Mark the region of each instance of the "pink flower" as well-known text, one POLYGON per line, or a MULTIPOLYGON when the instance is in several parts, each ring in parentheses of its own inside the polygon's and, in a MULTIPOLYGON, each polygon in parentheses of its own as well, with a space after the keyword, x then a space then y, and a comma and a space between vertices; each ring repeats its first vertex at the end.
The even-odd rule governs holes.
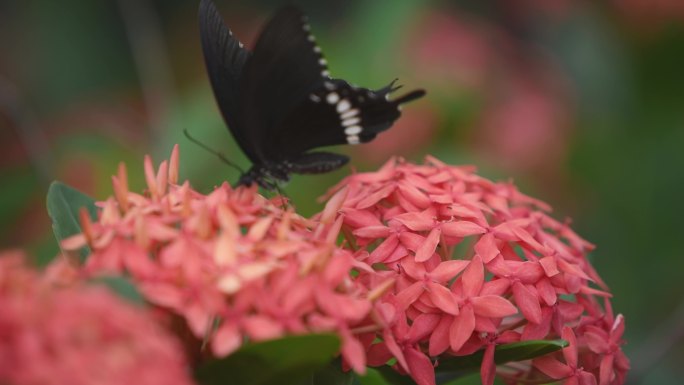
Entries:
POLYGON ((562 354, 565 362, 564 363, 551 356, 545 356, 534 360, 535 367, 551 378, 556 379, 564 379, 563 385, 572 385, 576 384, 583 385, 593 385, 597 384, 595 376, 578 365, 578 343, 575 335, 571 328, 566 326, 561 334, 563 339, 569 342, 569 346, 562 350, 562 354))
MULTIPOLYGON (((201 359, 200 345, 207 343, 213 356, 225 356, 239 348, 247 341, 258 341, 311 332, 337 332, 342 341, 341 353, 348 365, 358 372, 365 371, 365 354, 357 330, 380 329, 372 315, 372 296, 378 297, 378 286, 370 287, 361 281, 352 279, 352 270, 365 270, 367 276, 373 276, 372 268, 354 259, 352 253, 334 245, 343 220, 333 218, 342 201, 340 197, 331 201, 319 222, 306 219, 285 208, 281 198, 270 200, 258 194, 256 188, 232 188, 226 183, 205 195, 192 189, 187 181, 178 185, 178 149, 174 148, 170 161, 163 161, 156 172, 149 157, 145 157, 146 194, 129 192, 125 168, 121 165, 117 176, 113 177, 114 196, 100 203, 101 210, 98 220, 92 223, 83 217, 83 234, 65 240, 62 245, 66 249, 75 249, 88 242, 92 251, 81 271, 85 277, 106 274, 128 275, 146 299, 168 317, 179 317, 194 339, 188 346, 189 354, 201 359)), ((376 277, 372 282, 382 288, 382 279, 376 277)))
POLYGON ((485 349, 481 372, 484 384, 492 384, 495 376, 494 351, 498 344, 535 339, 580 338, 572 343, 563 368, 552 367, 550 358, 540 361, 544 370, 535 377, 528 376, 536 367, 528 362, 505 368, 498 375, 514 380, 529 378, 531 382, 571 377, 583 381, 601 379, 601 384, 622 384, 629 363, 620 350, 622 326, 605 326, 611 315, 608 289, 588 262, 586 254, 594 248, 565 225, 548 216, 549 205, 521 193, 510 183, 495 183, 476 175, 473 168, 449 166, 429 156, 423 166, 392 159, 376 172, 355 174, 346 178, 330 191, 333 201, 341 200, 339 214, 347 247, 358 261, 372 265, 373 271, 360 270, 356 281, 371 282, 377 274, 394 280, 392 287, 375 305, 381 310, 384 329, 376 332, 377 342, 366 345, 370 365, 384 365, 391 357, 397 360, 396 370, 411 375, 419 384, 434 384, 434 374, 427 373, 433 362, 453 356, 467 355, 485 349), (605 298, 606 308, 598 305, 597 298, 605 298), (574 362, 588 363, 582 370, 574 362))
MULTIPOLYGON (((550 83, 546 78, 537 75, 538 79, 533 76, 527 75, 519 71, 506 75, 510 78, 505 88, 494 94, 476 130, 483 153, 491 162, 504 169, 511 170, 534 170, 555 171, 566 156, 570 133, 569 115, 567 91, 550 83)), ((549 67, 546 71, 557 77, 561 76, 552 72, 552 66, 540 60, 539 66, 549 67)))
POLYGON ((27 384, 121 385, 134 383, 192 385, 187 363, 178 342, 154 320, 151 314, 143 309, 124 302, 101 287, 87 287, 79 285, 71 287, 54 287, 50 278, 44 278, 24 265, 21 253, 0 253, 0 355, 0 382, 18 385, 27 384))

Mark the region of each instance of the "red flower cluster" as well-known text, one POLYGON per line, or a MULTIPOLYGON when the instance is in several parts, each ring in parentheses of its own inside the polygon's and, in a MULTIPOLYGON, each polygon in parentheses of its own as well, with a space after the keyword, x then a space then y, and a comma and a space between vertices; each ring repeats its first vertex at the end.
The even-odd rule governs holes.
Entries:
POLYGON ((341 336, 343 362, 358 372, 396 360, 395 369, 410 376, 420 385, 433 385, 439 360, 485 351, 481 372, 484 384, 492 384, 496 373, 512 382, 533 383, 565 379, 567 383, 623 384, 629 363, 620 349, 624 323, 622 316, 613 317, 607 289, 586 258, 593 246, 576 235, 567 225, 550 218, 548 205, 520 193, 512 184, 494 183, 474 174, 473 168, 448 166, 430 157, 424 166, 393 159, 377 172, 351 175, 332 190, 325 211, 308 220, 288 209, 282 198, 269 200, 256 193, 256 188, 232 188, 226 183, 206 195, 193 190, 188 183, 177 184, 178 151, 175 147, 169 162, 163 162, 156 173, 149 157, 144 161, 148 192, 142 195, 129 192, 125 166, 113 179, 115 196, 103 202, 97 222, 82 215, 83 233, 61 243, 69 251, 88 244, 93 252, 77 273, 85 277, 107 274, 127 275, 163 317, 180 320, 191 336, 188 353, 201 359, 200 345, 208 345, 213 356, 226 356, 248 341, 259 341, 291 334, 334 332, 341 336), (530 361, 496 368, 493 355, 498 344, 529 340, 560 338, 570 343, 563 351, 530 361), (335 244, 341 232, 347 240, 341 247, 335 244))
POLYGON ((81 385, 101 384, 106 385, 142 384, 191 385, 189 368, 178 342, 154 321, 152 315, 140 308, 124 302, 101 287, 57 287, 49 281, 50 276, 41 276, 26 266, 21 252, 0 252, 0 383, 18 385, 60 385, 64 384, 81 385))
MULTIPOLYGON (((128 191, 125 167, 121 166, 114 179, 115 197, 103 202, 99 219, 91 224, 86 214, 82 218, 83 234, 64 240, 64 249, 77 249, 87 243, 92 251, 82 270, 86 276, 105 274, 127 275, 137 286, 146 300, 168 314, 182 318, 197 342, 208 344, 214 356, 226 356, 248 341, 260 341, 288 335, 316 332, 335 332, 341 337, 343 358, 358 372, 365 371, 365 355, 354 329, 377 329, 377 324, 371 317, 373 302, 390 285, 374 279, 372 289, 361 281, 352 279, 351 269, 362 269, 372 277, 372 268, 353 258, 352 253, 334 245, 342 222, 332 220, 339 206, 333 200, 320 222, 308 220, 284 208, 281 199, 271 201, 258 194, 255 187, 233 189, 225 183, 207 195, 194 191, 188 183, 177 185, 178 151, 175 147, 169 163, 163 162, 155 173, 149 156, 144 162, 148 193, 141 195, 128 191)), ((200 355, 199 343, 191 354, 200 355)))
POLYGON ((565 338, 571 344, 558 354, 498 369, 498 375, 513 382, 539 383, 563 379, 568 383, 622 384, 630 364, 620 349, 624 322, 622 316, 613 317, 608 290, 586 258, 593 246, 578 236, 567 225, 550 218, 548 205, 520 193, 512 184, 495 183, 474 174, 473 168, 448 166, 430 156, 424 165, 416 165, 393 159, 376 172, 351 175, 330 191, 335 201, 343 200, 340 216, 343 220, 342 230, 356 259, 373 267, 372 273, 362 269, 356 280, 372 287, 379 277, 396 282, 391 291, 376 303, 385 328, 373 338, 365 338, 369 365, 382 365, 395 358, 397 370, 410 374, 419 385, 435 384, 434 367, 441 357, 467 355, 481 349, 485 350, 481 373, 484 384, 492 384, 495 376, 494 349, 499 344, 528 340, 565 338))

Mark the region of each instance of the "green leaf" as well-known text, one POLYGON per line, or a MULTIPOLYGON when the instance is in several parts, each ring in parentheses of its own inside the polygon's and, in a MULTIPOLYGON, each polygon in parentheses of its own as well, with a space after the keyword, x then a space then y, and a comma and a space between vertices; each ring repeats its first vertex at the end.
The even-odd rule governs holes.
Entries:
MULTIPOLYGON (((53 231, 58 243, 71 236, 81 233, 81 229, 79 219, 79 212, 82 206, 86 208, 92 220, 96 220, 97 216, 97 211, 94 199, 60 182, 56 181, 50 185, 47 196, 47 206, 48 214, 51 218, 53 231)), ((80 254, 81 260, 85 260, 91 251, 87 246, 80 249, 80 254)))
POLYGON ((101 284, 106 286, 115 294, 131 303, 138 305, 142 305, 146 304, 145 300, 133 283, 125 277, 117 276, 101 276, 90 281, 95 284, 101 284))
MULTIPOLYGON (((441 358, 436 369, 436 383, 450 385, 480 383, 479 375, 472 372, 479 369, 484 355, 484 349, 467 356, 441 358)), ((520 361, 534 358, 562 349, 569 344, 564 340, 555 340, 551 341, 541 340, 534 340, 501 345, 497 346, 495 352, 495 361, 498 365, 514 361, 520 361)), ((408 376, 401 375, 388 366, 367 369, 368 373, 364 376, 358 376, 354 385, 415 385, 414 381, 408 376)))
POLYGON ((249 344, 227 357, 207 363, 198 369, 195 374, 197 381, 204 385, 224 385, 228 384, 251 385, 298 385, 330 363, 339 350, 340 344, 338 337, 332 334, 310 334, 308 335, 292 336, 259 343, 249 344))
POLYGON ((314 373, 304 380, 299 383, 299 385, 354 385, 355 377, 354 372, 350 370, 346 372, 342 370, 341 358, 337 358, 323 368, 314 373))
POLYGON ((411 377, 400 374, 389 366, 386 365, 371 369, 369 367, 368 373, 359 380, 362 385, 416 385, 416 384, 411 377))
MULTIPOLYGON (((494 359, 497 365, 515 361, 520 361, 534 358, 562 349, 568 345, 567 341, 563 340, 532 340, 500 345, 496 347, 494 359)), ((483 358, 484 349, 467 356, 451 357, 440 360, 438 368, 438 372, 455 372, 467 370, 474 370, 479 368, 483 358)))

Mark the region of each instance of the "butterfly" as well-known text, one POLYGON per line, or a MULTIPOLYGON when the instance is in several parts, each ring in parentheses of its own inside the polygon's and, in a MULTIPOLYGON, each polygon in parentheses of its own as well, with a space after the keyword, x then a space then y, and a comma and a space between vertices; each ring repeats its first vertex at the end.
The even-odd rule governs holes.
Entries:
POLYGON ((425 90, 415 90, 393 100, 388 97, 401 86, 395 86, 395 81, 376 91, 351 85, 344 80, 331 78, 327 68, 327 63, 315 41, 305 15, 297 8, 291 6, 279 10, 264 27, 252 52, 248 51, 226 25, 211 0, 201 0, 199 11, 200 38, 209 79, 221 113, 237 143, 252 163, 252 167, 239 178, 238 185, 249 185, 256 183, 269 190, 277 189, 279 182, 287 182, 291 173, 312 174, 329 172, 345 165, 350 160, 347 156, 331 152, 311 151, 319 147, 342 144, 352 145, 371 141, 381 132, 388 129, 400 115, 400 105, 424 96, 425 90))

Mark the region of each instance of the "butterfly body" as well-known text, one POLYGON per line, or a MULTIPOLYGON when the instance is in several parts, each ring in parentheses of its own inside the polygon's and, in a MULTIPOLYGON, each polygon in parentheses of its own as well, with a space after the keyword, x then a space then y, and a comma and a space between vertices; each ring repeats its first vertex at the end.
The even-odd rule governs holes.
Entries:
POLYGON ((416 90, 394 100, 389 100, 389 94, 399 88, 394 83, 375 91, 353 86, 343 80, 330 78, 325 61, 302 12, 292 6, 282 9, 268 22, 258 39, 253 51, 246 50, 224 23, 211 0, 202 0, 200 4, 200 30, 205 61, 214 93, 223 116, 236 141, 254 165, 238 181, 239 185, 257 183, 266 189, 274 189, 278 182, 288 181, 290 173, 311 174, 329 172, 346 164, 349 159, 344 155, 313 150, 320 147, 341 144, 357 144, 367 142, 386 129, 400 116, 399 105, 424 95, 424 91, 416 90))

